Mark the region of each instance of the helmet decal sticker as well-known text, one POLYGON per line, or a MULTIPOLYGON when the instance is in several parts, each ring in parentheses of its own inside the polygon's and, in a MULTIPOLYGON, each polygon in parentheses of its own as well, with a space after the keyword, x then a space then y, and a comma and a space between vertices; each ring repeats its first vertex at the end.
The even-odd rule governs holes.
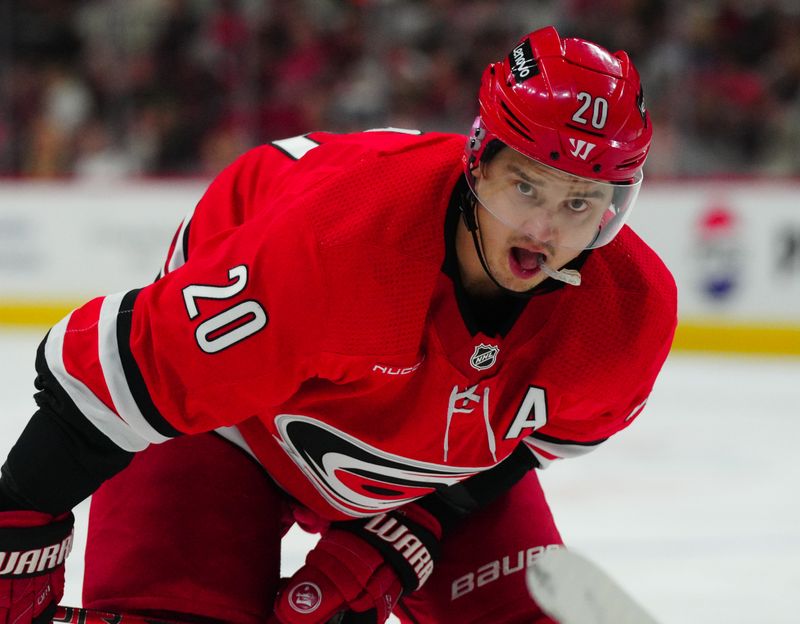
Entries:
POLYGON ((512 73, 514 75, 516 83, 519 84, 535 76, 539 73, 539 69, 533 53, 529 39, 525 39, 521 44, 514 48, 508 58, 512 73))

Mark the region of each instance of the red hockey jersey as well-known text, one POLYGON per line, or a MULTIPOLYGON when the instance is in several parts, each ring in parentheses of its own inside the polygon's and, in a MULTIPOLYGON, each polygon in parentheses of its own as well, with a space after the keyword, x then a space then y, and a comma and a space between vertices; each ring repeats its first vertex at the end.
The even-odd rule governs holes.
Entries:
POLYGON ((452 280, 441 270, 445 253, 445 216, 460 170, 463 136, 380 131, 345 135, 314 133, 257 148, 242 156, 218 177, 176 234, 159 280, 144 288, 92 300, 52 328, 44 348, 48 366, 84 415, 122 449, 136 451, 179 434, 215 430, 252 454, 288 493, 324 517, 340 519, 377 514, 493 467, 524 442, 543 467, 554 459, 583 454, 629 424, 642 408, 669 349, 676 321, 676 292, 671 276, 656 255, 627 227, 608 246, 592 251, 582 268, 583 285, 558 289, 532 297, 505 336, 471 334, 460 313, 452 280))

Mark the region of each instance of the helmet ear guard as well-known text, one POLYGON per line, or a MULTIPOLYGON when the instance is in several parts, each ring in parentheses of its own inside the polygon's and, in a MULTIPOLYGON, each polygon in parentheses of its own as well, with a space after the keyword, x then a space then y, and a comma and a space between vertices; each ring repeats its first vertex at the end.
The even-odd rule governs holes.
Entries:
POLYGON ((481 121, 480 115, 474 121, 469 135, 465 144, 464 153, 462 158, 462 162, 466 173, 470 174, 480 160, 480 156, 485 148, 485 144, 486 130, 481 121))
MULTIPOLYGON (((462 160, 470 189, 474 184, 473 170, 483 164, 488 163, 505 145, 486 129, 479 115, 474 121, 471 132, 466 142, 462 160)), ((475 208, 476 196, 471 192, 465 192, 460 203, 461 209, 468 229, 472 232, 477 231, 478 227, 477 218, 475 214, 475 208)))
POLYGON ((471 175, 475 168, 481 163, 486 164, 506 145, 487 129, 483 123, 482 118, 479 116, 474 120, 470 134, 466 142, 462 162, 464 166, 465 173, 471 175))

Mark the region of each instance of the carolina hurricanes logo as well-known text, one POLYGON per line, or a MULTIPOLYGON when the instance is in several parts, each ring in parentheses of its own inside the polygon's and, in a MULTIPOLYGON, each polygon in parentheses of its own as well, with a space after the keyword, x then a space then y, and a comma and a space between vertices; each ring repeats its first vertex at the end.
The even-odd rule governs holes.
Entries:
POLYGON ((322 592, 317 584, 309 582, 303 582, 293 587, 290 591, 288 598, 288 602, 292 609, 300 613, 306 614, 315 611, 320 605, 322 601, 322 592))
POLYGON ((307 416, 284 414, 274 417, 279 434, 275 439, 329 504, 345 514, 356 517, 367 517, 393 509, 436 490, 456 483, 493 466, 473 467, 460 467, 421 462, 381 451, 327 424, 307 416))

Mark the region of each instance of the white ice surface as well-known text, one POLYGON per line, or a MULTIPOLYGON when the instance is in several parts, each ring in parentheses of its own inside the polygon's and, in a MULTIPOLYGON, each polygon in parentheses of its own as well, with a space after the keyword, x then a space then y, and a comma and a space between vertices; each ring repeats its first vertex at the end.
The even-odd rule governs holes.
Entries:
MULTIPOLYGON (((673 355, 668 361, 647 408, 632 426, 591 455, 553 465, 541 477, 561 531, 567 543, 599 563, 664 623, 740 624, 787 624, 800 622, 800 600, 796 599, 800 578, 800 454, 795 446, 800 438, 800 359, 768 359, 673 355)), ((41 331, 1 330, 0 337, 0 455, 3 459, 32 412, 33 362, 41 331)), ((79 605, 86 512, 86 503, 78 507, 78 544, 69 561, 65 604, 79 605)), ((285 539, 284 574, 296 569, 314 538, 293 532, 285 539)))

